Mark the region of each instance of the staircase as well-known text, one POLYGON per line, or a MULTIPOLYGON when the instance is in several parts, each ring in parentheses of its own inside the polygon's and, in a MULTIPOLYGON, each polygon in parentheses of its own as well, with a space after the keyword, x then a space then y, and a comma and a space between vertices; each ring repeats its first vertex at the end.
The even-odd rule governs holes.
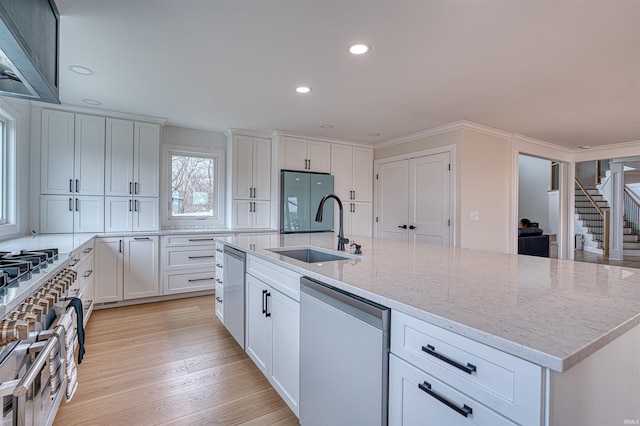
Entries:
MULTIPOLYGON (((597 249, 591 250, 602 254, 604 249, 604 224, 603 217, 582 190, 576 186, 575 193, 575 210, 576 218, 587 231, 588 237, 597 245, 597 249)), ((625 216, 623 232, 623 242, 624 256, 640 256, 640 239, 625 216)), ((601 210, 609 210, 609 205, 597 188, 584 188, 601 210)))

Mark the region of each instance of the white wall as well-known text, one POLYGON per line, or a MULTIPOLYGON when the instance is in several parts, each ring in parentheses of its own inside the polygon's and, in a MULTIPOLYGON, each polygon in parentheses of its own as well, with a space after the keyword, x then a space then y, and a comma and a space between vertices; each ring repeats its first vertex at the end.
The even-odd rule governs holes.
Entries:
MULTIPOLYGON (((525 155, 519 155, 519 180, 518 203, 518 218, 526 218, 534 222, 538 222, 541 229, 548 233, 551 233, 549 196, 551 167, 551 161, 525 155)), ((557 225, 557 212, 555 220, 557 225)))

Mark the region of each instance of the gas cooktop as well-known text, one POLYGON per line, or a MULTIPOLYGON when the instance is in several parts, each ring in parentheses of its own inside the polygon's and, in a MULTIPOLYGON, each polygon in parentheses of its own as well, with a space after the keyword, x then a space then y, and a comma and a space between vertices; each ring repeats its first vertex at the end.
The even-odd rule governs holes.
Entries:
POLYGON ((18 253, 0 252, 0 289, 26 279, 30 279, 33 273, 45 268, 58 259, 58 249, 55 248, 32 251, 23 250, 18 253))

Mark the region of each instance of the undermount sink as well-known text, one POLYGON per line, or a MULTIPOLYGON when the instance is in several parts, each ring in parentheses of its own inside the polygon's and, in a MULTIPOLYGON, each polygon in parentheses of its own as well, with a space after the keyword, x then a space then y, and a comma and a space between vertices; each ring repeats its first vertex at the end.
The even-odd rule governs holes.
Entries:
POLYGON ((359 257, 353 255, 341 254, 311 247, 292 247, 288 248, 274 248, 266 249, 278 254, 296 259, 308 263, 315 263, 333 261, 354 259, 359 257))

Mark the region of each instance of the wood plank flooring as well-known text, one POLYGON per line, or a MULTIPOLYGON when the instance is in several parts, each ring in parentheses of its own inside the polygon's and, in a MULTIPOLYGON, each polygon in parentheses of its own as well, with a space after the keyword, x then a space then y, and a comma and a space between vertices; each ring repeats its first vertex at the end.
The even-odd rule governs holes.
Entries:
POLYGON ((63 402, 56 417, 54 426, 133 425, 277 425, 281 426, 298 425, 298 420, 261 373, 215 316, 213 295, 94 311, 86 328, 86 356, 78 368, 78 388, 71 402, 63 402))

